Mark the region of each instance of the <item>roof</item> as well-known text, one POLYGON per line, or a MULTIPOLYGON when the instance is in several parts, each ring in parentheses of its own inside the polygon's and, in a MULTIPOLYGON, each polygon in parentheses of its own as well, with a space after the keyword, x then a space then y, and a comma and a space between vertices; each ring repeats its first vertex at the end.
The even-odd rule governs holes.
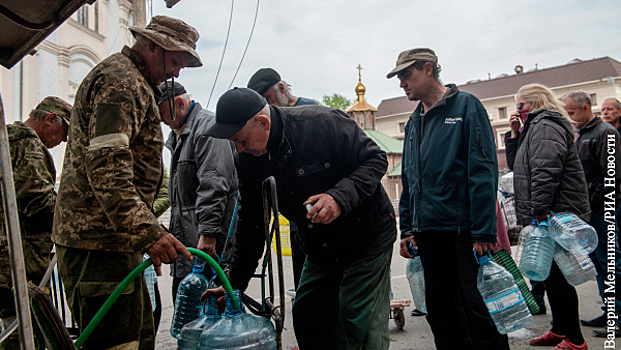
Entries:
POLYGON ((357 102, 350 107, 346 110, 347 113, 355 111, 372 111, 376 112, 377 110, 376 108, 366 102, 367 101, 362 100, 357 102))
POLYGON ((403 141, 397 139, 389 136, 380 132, 376 130, 363 130, 367 136, 373 140, 381 149, 387 153, 403 153, 403 141))
POLYGON ((399 162, 391 172, 386 175, 388 176, 401 176, 402 170, 402 162, 399 162))
POLYGON ((80 7, 87 2, 91 5, 96 0, 68 0, 64 1, 52 0, 29 0, 26 5, 23 0, 0 0, 0 28, 2 28, 2 36, 0 36, 0 64, 9 69, 26 55, 33 52, 34 48, 75 12, 80 7))
MULTIPOLYGON (((535 70, 518 74, 503 76, 494 79, 477 81, 465 84, 459 85, 459 89, 470 93, 482 100, 497 97, 515 95, 522 86, 533 83, 539 83, 551 88, 583 83, 602 80, 611 77, 621 77, 621 62, 609 57, 603 57, 584 61, 573 61, 565 65, 535 70)), ((380 103, 376 117, 380 118, 385 116, 410 113, 416 108, 417 101, 409 101, 406 96, 403 96, 384 100, 380 103)))

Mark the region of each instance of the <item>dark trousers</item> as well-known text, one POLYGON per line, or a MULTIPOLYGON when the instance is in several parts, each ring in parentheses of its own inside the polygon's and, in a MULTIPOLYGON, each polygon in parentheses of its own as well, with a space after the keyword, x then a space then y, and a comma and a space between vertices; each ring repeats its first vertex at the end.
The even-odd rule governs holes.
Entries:
POLYGON ((291 235, 290 237, 292 253, 292 260, 294 280, 294 285, 296 290, 297 290, 304 265, 306 258, 306 254, 301 250, 297 241, 296 237, 298 233, 297 228, 293 222, 291 222, 291 235))
POLYGON ((293 307, 293 325, 299 348, 303 350, 358 350, 363 349, 384 350, 389 348, 388 326, 390 310, 389 292, 390 288, 390 264, 392 256, 392 247, 380 255, 364 258, 347 264, 337 263, 327 266, 314 263, 306 259, 293 307))
MULTIPOLYGON (((58 270, 64 286, 68 304, 79 328, 84 330, 115 289, 130 272, 144 261, 141 253, 123 253, 103 251, 94 251, 56 246, 58 262, 58 270)), ((144 277, 135 279, 112 306, 109 311, 85 343, 84 348, 88 350, 107 349, 117 345, 132 343, 139 344, 139 349, 154 349, 155 337, 153 317, 149 295, 144 277)))
MULTIPOLYGON (((596 230, 598 237, 598 244, 595 250, 589 255, 594 265, 597 272, 597 282, 600 296, 603 302, 606 298, 615 297, 615 309, 617 316, 621 310, 621 293, 617 287, 621 287, 621 253, 618 240, 619 232, 617 219, 615 217, 615 225, 614 252, 616 261, 615 264, 615 292, 605 293, 606 287, 604 283, 608 275, 607 264, 608 260, 607 253, 608 248, 607 229, 608 224, 604 220, 604 211, 592 211, 589 224, 596 230)), ((621 322, 618 318, 616 322, 621 322)))
POLYGON ((535 281, 531 281, 531 284, 532 288, 531 292, 535 301, 540 308, 545 306, 545 299, 544 301, 545 293, 545 285, 541 282, 535 281))
POLYGON ((469 233, 445 232, 422 232, 415 236, 424 271, 426 300, 428 314, 427 320, 431 327, 433 334, 437 350, 500 350, 509 349, 507 336, 499 333, 477 288, 477 281, 478 265, 473 254, 473 244, 469 233))
POLYGON ((579 322, 579 303, 576 289, 568 283, 557 265, 553 262, 551 268, 550 275, 544 282, 545 287, 552 312, 552 320, 553 326, 551 331, 559 335, 564 335, 576 345, 582 345, 584 341, 579 322))

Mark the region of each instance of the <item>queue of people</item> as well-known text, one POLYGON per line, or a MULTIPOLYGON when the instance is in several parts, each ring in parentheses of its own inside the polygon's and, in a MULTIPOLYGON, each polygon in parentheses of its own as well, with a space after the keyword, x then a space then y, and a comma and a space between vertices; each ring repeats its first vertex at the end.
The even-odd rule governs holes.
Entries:
MULTIPOLYGON (((498 165, 493 131, 485 108, 476 97, 440 80, 441 67, 435 51, 424 47, 402 51, 387 78, 396 77, 409 100, 420 101, 406 124, 402 168, 403 192, 396 214, 381 181, 388 168, 387 155, 342 111, 317 105, 313 100, 292 95, 290 87, 272 67, 259 69, 244 88, 229 89, 218 100, 215 113, 203 109, 175 79, 183 68, 202 66, 196 47, 200 34, 184 21, 158 15, 144 28, 130 28, 137 42, 99 63, 82 81, 73 108, 59 98, 47 97, 33 110, 28 120, 8 126, 25 252, 28 259, 27 277, 36 283, 47 266, 52 242, 56 245, 59 272, 73 317, 83 330, 117 286, 149 254, 158 272, 162 263, 172 264, 174 299, 180 281, 191 271, 193 259, 186 247, 195 247, 215 258, 220 255, 232 225, 236 235, 231 252, 229 279, 233 287, 245 291, 263 253, 265 238, 261 182, 274 175, 282 214, 295 226, 294 263, 296 295, 293 307, 294 332, 300 349, 389 349, 390 262, 397 235, 397 213, 399 217, 401 257, 412 258, 410 247, 418 251, 425 273, 427 317, 437 349, 509 350, 508 336, 499 333, 476 286, 477 258, 498 248, 497 200, 498 165), (48 149, 64 141, 67 145, 58 195, 54 192, 55 170, 48 149), (170 178, 166 179, 162 155, 164 145, 171 151, 170 178), (171 205, 171 219, 168 228, 158 224, 157 215, 171 205), (173 129, 164 143, 160 121, 173 129), (233 220, 234 207, 239 206, 237 221, 233 220)), ((621 102, 608 98, 602 107, 603 118, 593 116, 589 95, 577 91, 566 96, 562 105, 547 87, 532 83, 517 91, 517 111, 510 116, 510 130, 505 136, 507 163, 513 171, 518 223, 545 222, 552 212, 572 212, 591 224, 599 234, 600 244, 591 257, 597 269, 601 300, 610 297, 605 289, 607 229, 603 211, 607 142, 612 137, 618 159, 621 150, 618 131, 621 102)), ((123 293, 85 344, 85 349, 154 349, 157 325, 144 279, 138 279, 123 293)), ((583 350, 588 348, 581 331, 577 292, 554 263, 544 285, 554 320, 549 332, 530 340, 531 345, 583 350)), ((11 294, 7 258, 0 255, 1 318, 8 325, 16 313, 6 301, 11 294)), ((208 289, 204 296, 215 295, 223 303, 224 288, 208 289)), ((605 316, 586 322, 601 327, 605 316)), ((617 168, 616 191, 618 199, 621 172, 617 168)), ((9 349, 15 343, 2 342, 1 349, 9 349)), ((614 269, 621 278, 621 260, 614 269)), ((621 258, 617 241, 615 255, 621 258)))

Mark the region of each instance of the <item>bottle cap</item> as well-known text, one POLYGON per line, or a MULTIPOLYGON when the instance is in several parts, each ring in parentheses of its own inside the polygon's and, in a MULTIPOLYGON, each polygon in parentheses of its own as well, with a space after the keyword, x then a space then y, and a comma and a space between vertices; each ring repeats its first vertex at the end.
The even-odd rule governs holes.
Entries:
POLYGON ((491 259, 491 253, 488 249, 487 255, 486 255, 480 257, 478 256, 476 251, 473 251, 475 258, 478 264, 483 264, 489 262, 491 259))

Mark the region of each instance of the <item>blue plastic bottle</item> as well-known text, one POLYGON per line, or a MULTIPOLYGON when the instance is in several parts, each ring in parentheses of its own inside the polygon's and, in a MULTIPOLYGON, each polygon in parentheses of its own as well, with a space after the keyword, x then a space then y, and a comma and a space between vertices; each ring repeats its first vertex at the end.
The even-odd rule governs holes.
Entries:
POLYGON ((536 229, 532 231, 526 239, 519 267, 520 270, 524 276, 534 281, 544 281, 549 276, 550 270, 554 255, 556 244, 549 233, 547 221, 539 223, 536 229))
POLYGON ((226 317, 224 317, 214 325, 208 328, 202 333, 199 345, 197 350, 222 350, 226 349, 235 350, 277 350, 276 337, 276 333, 273 324, 266 318, 245 313, 241 299, 241 294, 238 290, 234 290, 233 293, 227 293, 227 306, 226 317))
POLYGON ((500 334, 506 334, 524 327, 532 323, 533 319, 531 313, 523 296, 510 272, 503 267, 492 261, 488 255, 477 259, 480 265, 477 277, 477 287, 500 334))
POLYGON ((180 350, 196 350, 199 344, 201 335, 204 331, 206 329, 212 326, 220 320, 221 316, 218 309, 215 306, 216 297, 209 296, 206 302, 204 316, 201 317, 183 326, 179 335, 177 344, 180 350))
POLYGON ((176 298, 175 307, 173 317, 171 324, 171 334, 174 338, 178 338, 180 332, 184 325, 195 320, 199 317, 202 306, 200 298, 203 293, 207 288, 209 281, 203 274, 204 268, 204 260, 196 258, 192 272, 189 274, 180 282, 176 298))
POLYGON ((563 212, 549 217, 550 230, 550 234, 555 241, 569 252, 575 255, 587 255, 594 251, 597 246, 598 242, 597 234, 593 227, 586 223, 573 213, 563 212))
POLYGON ((424 272, 420 257, 417 250, 410 248, 410 251, 414 258, 408 260, 406 268, 406 274, 410 287, 414 304, 417 309, 423 313, 427 313, 425 299, 425 295, 424 272))

